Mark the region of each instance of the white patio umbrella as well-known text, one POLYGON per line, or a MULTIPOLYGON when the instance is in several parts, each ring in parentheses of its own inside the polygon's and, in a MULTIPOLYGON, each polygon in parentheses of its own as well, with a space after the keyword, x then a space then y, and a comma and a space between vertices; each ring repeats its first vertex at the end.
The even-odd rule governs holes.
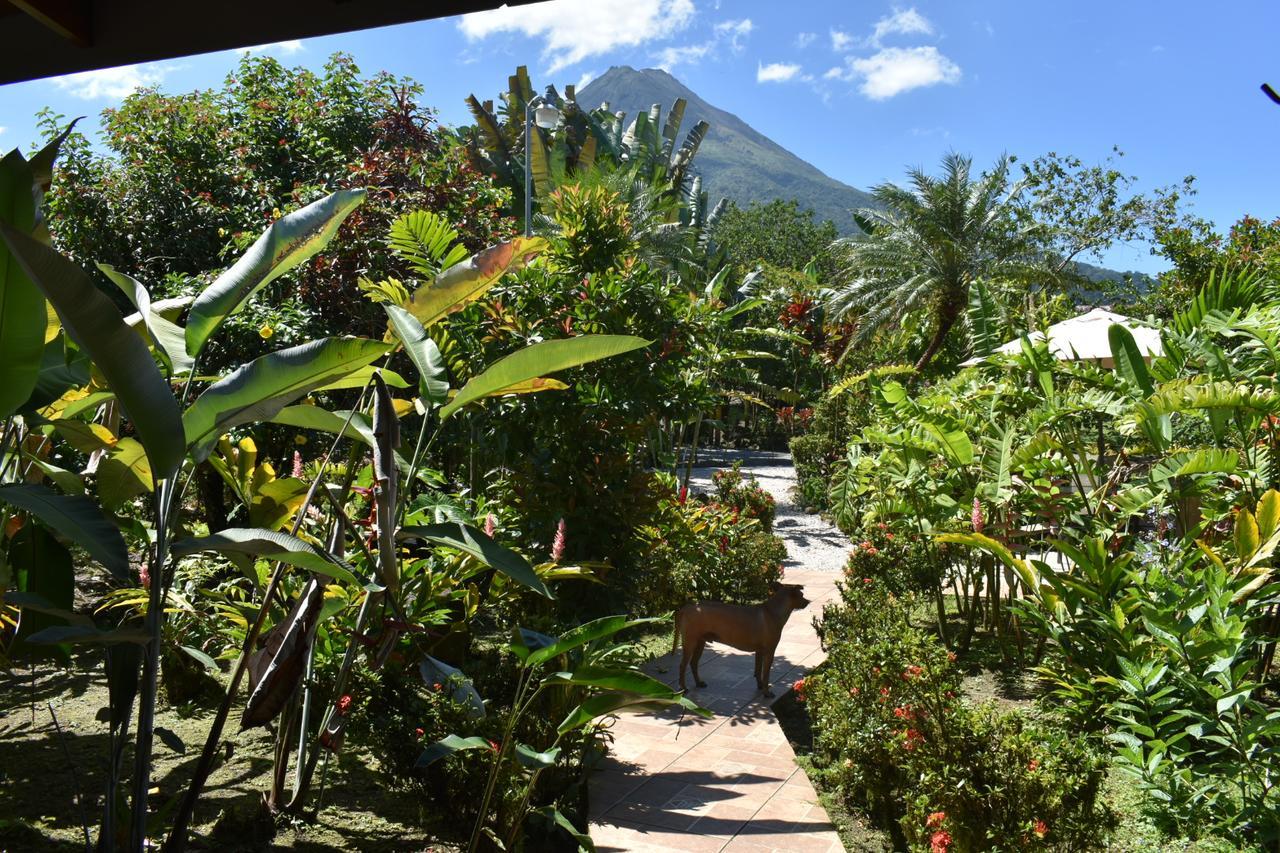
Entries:
MULTIPOLYGON (((1119 324, 1131 333, 1143 357, 1148 360, 1163 353, 1159 330, 1138 323, 1130 318, 1099 308, 1050 326, 1045 332, 1037 331, 1027 335, 1033 342, 1048 339, 1049 350, 1059 360, 1095 361, 1104 368, 1114 367, 1108 332, 1112 324, 1119 324)), ((1018 338, 1001 346, 994 352, 1003 353, 1018 353, 1022 346, 1018 338)), ((962 366, 973 366, 983 359, 976 357, 962 362, 962 366)))

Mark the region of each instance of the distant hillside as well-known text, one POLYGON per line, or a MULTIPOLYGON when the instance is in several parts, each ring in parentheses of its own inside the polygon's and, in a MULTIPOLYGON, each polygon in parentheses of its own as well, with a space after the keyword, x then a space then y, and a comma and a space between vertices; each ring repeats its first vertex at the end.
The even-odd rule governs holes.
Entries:
MULTIPOLYGON (((658 103, 665 113, 677 98, 687 99, 682 135, 702 119, 712 126, 693 163, 713 204, 724 196, 744 207, 753 201, 797 200, 802 207, 814 210, 819 220, 832 220, 842 236, 858 233, 849 211, 877 205, 870 194, 833 179, 751 127, 739 117, 710 104, 671 75, 660 69, 637 70, 626 66, 614 66, 576 93, 578 105, 591 110, 606 102, 611 110, 626 113, 628 123, 639 113, 658 103)), ((1142 291, 1152 283, 1144 273, 1124 273, 1077 261, 1078 272, 1090 282, 1112 281, 1123 282, 1130 276, 1142 291)))
POLYGON ((612 68, 577 92, 577 103, 590 110, 607 101, 611 110, 626 112, 627 120, 659 103, 665 112, 678 97, 686 98, 687 106, 682 128, 685 133, 700 120, 707 120, 712 127, 693 162, 712 203, 725 196, 744 207, 752 201, 767 202, 777 198, 798 200, 802 207, 814 209, 819 220, 831 219, 843 235, 857 231, 849 211, 872 205, 871 195, 835 180, 752 128, 739 117, 711 105, 671 75, 659 69, 636 70, 624 66, 612 68))

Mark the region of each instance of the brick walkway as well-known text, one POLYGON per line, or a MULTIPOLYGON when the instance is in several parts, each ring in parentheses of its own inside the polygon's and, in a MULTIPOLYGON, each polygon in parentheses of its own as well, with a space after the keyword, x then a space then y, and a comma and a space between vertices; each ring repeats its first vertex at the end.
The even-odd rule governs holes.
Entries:
MULTIPOLYGON (((591 781, 592 837, 600 851, 760 851, 839 851, 844 849, 804 772, 795 765, 795 757, 769 704, 758 692, 752 674, 753 656, 723 647, 709 647, 699 669, 709 688, 691 691, 691 696, 716 714, 713 718, 679 717, 674 713, 621 716, 613 728, 614 744, 610 758, 591 781)), ((786 582, 803 583, 812 605, 794 614, 785 629, 775 659, 772 676, 778 696, 823 658, 810 620, 835 593, 833 572, 787 571, 786 582)), ((679 659, 669 655, 649 666, 651 673, 675 682, 679 659)))
MULTIPOLYGON (((611 730, 615 740, 609 758, 591 780, 592 837, 599 851, 673 851, 743 853, 843 851, 843 847, 770 707, 772 701, 759 695, 752 674, 753 656, 722 646, 709 646, 699 669, 708 686, 689 695, 716 714, 711 720, 667 713, 622 715, 611 730)), ((785 628, 771 671, 775 694, 783 695, 793 682, 823 659, 811 621, 836 593, 837 571, 804 569, 807 539, 791 537, 780 524, 777 533, 787 539, 791 557, 784 581, 803 584, 811 607, 793 614, 785 628)), ((680 657, 668 655, 645 667, 651 674, 675 684, 680 657)), ((781 519, 786 490, 762 480, 779 501, 781 519)))

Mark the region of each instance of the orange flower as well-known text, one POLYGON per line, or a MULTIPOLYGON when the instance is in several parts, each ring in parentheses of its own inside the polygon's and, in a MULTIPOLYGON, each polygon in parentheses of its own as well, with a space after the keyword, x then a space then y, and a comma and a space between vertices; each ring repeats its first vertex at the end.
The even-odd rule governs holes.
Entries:
POLYGON ((1028 771, 1034 772, 1039 768, 1039 762, 1035 759, 1031 759, 1028 764, 1028 771))
POLYGON ((1037 837, 1042 839, 1048 834, 1048 826, 1042 819, 1036 819, 1033 830, 1037 837))
POLYGON ((942 823, 946 818, 946 813, 939 811, 930 814, 927 819, 926 827, 933 829, 940 827, 942 823))
POLYGON ((949 832, 940 830, 933 833, 930 837, 930 853, 947 853, 952 842, 952 838, 949 832))

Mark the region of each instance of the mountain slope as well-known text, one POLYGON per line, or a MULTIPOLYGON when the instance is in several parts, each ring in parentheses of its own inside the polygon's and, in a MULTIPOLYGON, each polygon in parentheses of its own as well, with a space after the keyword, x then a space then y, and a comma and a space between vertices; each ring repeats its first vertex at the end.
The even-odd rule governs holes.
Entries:
POLYGON ((688 101, 681 132, 686 132, 702 119, 712 126, 694 161, 696 171, 702 176, 704 188, 713 204, 723 196, 744 207, 752 201, 767 202, 777 198, 798 200, 802 208, 813 208, 819 220, 831 219, 843 235, 857 230, 849 211, 874 204, 869 194, 833 179, 763 135, 735 115, 712 106, 665 71, 654 69, 637 70, 617 65, 576 93, 578 105, 589 110, 607 101, 612 112, 625 111, 628 124, 639 111, 647 111, 653 103, 662 105, 664 115, 676 99, 682 97, 688 101))

